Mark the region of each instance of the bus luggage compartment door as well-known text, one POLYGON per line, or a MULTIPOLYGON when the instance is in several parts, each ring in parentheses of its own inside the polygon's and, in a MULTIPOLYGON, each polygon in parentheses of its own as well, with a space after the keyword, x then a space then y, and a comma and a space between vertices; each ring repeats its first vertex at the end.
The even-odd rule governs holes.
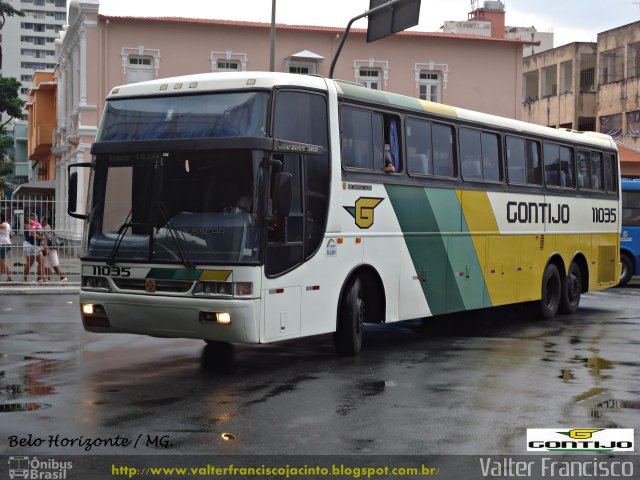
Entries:
POLYGON ((294 337, 300 335, 301 309, 301 287, 297 286, 295 287, 275 288, 264 290, 265 305, 264 326, 264 336, 266 341, 270 341, 294 337))

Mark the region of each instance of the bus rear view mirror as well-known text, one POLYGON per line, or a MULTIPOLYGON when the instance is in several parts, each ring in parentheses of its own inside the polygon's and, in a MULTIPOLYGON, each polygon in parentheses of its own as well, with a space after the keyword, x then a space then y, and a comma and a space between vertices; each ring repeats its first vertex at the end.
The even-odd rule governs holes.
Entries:
POLYGON ((67 214, 75 218, 86 220, 89 216, 85 213, 76 213, 78 197, 78 172, 71 172, 71 168, 84 167, 91 167, 94 165, 90 163, 80 163, 76 164, 68 165, 68 176, 69 180, 68 187, 68 201, 67 214))
POLYGON ((274 209, 276 214, 285 217, 289 215, 292 202, 292 175, 289 173, 279 172, 275 178, 275 188, 274 209))

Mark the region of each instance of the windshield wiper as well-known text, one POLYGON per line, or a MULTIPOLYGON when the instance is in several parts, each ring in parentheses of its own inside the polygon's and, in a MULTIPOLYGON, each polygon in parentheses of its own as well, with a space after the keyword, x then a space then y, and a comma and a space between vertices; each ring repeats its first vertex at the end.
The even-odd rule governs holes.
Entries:
POLYGON ((127 215, 123 224, 119 227, 118 231, 118 235, 115 242, 113 247, 107 259, 107 264, 112 266, 115 262, 116 256, 127 230, 131 226, 134 224, 129 222, 130 218, 131 218, 133 209, 131 209, 127 215))
POLYGON ((165 226, 174 242, 179 256, 183 264, 187 268, 192 269, 196 267, 190 260, 185 250, 184 250, 182 241, 186 241, 184 233, 174 228, 171 224, 167 209, 162 201, 157 202, 158 209, 165 222, 165 226), (182 234, 182 238, 178 237, 182 234))

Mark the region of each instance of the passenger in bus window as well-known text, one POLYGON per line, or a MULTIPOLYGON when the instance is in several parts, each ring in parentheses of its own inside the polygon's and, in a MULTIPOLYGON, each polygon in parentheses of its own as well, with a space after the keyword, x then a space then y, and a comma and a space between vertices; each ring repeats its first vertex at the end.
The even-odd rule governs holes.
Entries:
POLYGON ((384 168, 384 172, 389 173, 395 173, 396 171, 392 158, 391 152, 389 144, 385 144, 384 147, 384 161, 385 165, 384 168))

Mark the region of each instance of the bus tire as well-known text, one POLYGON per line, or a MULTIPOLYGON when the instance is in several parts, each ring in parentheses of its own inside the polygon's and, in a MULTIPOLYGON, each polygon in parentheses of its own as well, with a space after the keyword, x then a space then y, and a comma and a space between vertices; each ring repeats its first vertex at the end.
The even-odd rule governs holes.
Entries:
POLYGON ((335 348, 338 354, 345 356, 353 356, 358 354, 361 350, 365 315, 365 304, 362 292, 362 283, 358 277, 355 277, 349 281, 344 292, 338 313, 337 325, 337 329, 334 335, 335 348))
POLYGON ((540 304, 540 313, 544 319, 552 319, 556 314, 560 305, 562 290, 562 283, 558 268, 553 264, 551 263, 546 266, 542 279, 542 288, 540 304))
POLYGON ((628 255, 623 253, 620 258, 621 258, 622 267, 620 281, 618 286, 622 286, 629 282, 629 281, 633 275, 634 271, 634 267, 632 259, 628 255))
POLYGON ((560 307, 560 312, 567 314, 572 314, 577 311, 580 302, 582 287, 582 277, 580 267, 574 262, 572 262, 566 275, 562 283, 562 293, 560 307))

